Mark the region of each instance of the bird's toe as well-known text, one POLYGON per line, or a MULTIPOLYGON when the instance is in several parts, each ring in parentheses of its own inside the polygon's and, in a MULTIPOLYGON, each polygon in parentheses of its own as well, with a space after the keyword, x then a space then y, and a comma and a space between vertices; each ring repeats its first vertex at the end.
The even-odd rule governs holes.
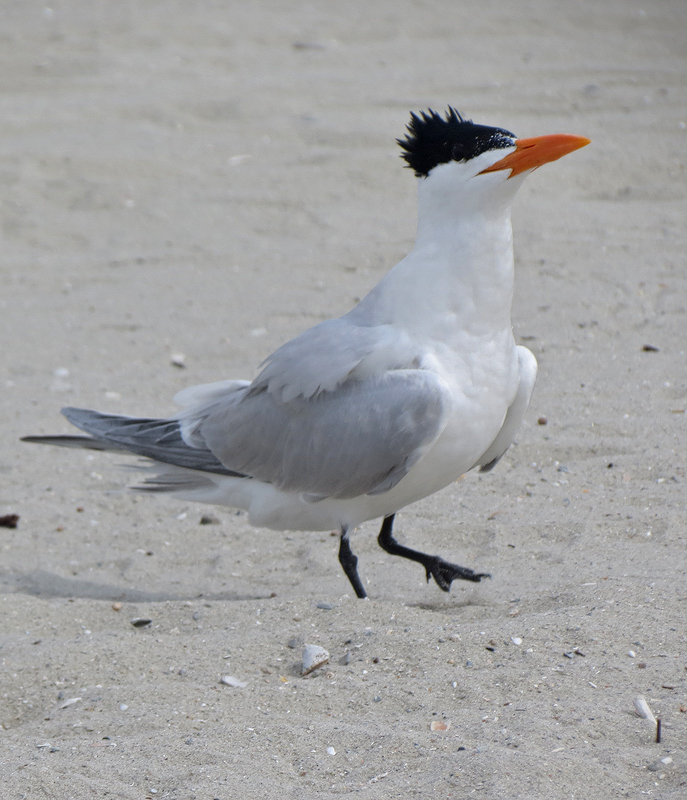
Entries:
POLYGON ((456 565, 446 561, 438 556, 435 556, 430 558, 425 566, 428 582, 432 576, 439 587, 439 588, 446 592, 450 591, 453 580, 459 579, 474 582, 479 582, 484 578, 491 578, 490 573, 477 573, 470 569, 456 565))

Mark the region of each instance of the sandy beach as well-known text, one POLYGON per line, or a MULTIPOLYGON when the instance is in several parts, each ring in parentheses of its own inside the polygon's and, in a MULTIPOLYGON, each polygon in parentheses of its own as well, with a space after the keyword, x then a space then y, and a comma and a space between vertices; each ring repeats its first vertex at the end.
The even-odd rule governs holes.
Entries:
POLYGON ((1 386, 0 516, 19 515, 16 527, 0 527, 0 779, 7 800, 112 798, 185 800, 355 797, 517 800, 671 799, 687 798, 687 359, 687 6, 682 0, 483 3, 474 0, 236 3, 67 1, 63 3, 4 3, 0 12, 1 386), (472 474, 397 515, 398 540, 494 576, 481 584, 454 583, 450 595, 425 582, 422 567, 387 555, 377 545, 378 521, 366 523, 352 538, 371 600, 357 601, 337 561, 338 538, 327 533, 283 533, 252 528, 240 511, 127 492, 139 478, 127 458, 20 444, 23 435, 74 432, 58 411, 64 404, 144 417, 170 415, 174 393, 191 384, 255 376, 261 360, 288 339, 323 319, 345 313, 413 246, 417 181, 398 156, 409 112, 451 105, 479 123, 508 128, 521 137, 560 132, 589 136, 593 145, 532 174, 517 198, 513 218, 516 254, 515 335, 540 361, 538 385, 517 442, 491 474, 472 474), (330 663, 304 678, 299 673, 305 643, 327 649, 330 663), (662 728, 635 713, 636 697, 643 696, 662 728))

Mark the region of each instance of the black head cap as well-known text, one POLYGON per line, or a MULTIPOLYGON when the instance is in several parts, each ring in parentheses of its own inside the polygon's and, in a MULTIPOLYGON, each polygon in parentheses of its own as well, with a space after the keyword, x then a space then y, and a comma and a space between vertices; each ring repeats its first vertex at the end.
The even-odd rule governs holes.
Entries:
POLYGON ((466 120, 450 105, 444 117, 431 109, 418 115, 411 113, 411 120, 407 127, 408 138, 396 140, 404 151, 402 156, 418 177, 426 177, 435 166, 452 161, 465 162, 489 150, 513 147, 516 136, 503 129, 474 124, 471 120, 466 120))

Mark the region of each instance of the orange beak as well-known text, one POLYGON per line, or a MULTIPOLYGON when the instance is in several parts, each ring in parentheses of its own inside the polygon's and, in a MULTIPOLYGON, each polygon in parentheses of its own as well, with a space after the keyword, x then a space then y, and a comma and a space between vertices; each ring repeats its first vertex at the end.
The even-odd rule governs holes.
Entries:
POLYGON ((576 150, 589 144, 591 140, 585 137, 565 134, 555 134, 515 140, 516 150, 478 174, 482 174, 507 169, 511 170, 509 178, 547 163, 558 159, 576 150))

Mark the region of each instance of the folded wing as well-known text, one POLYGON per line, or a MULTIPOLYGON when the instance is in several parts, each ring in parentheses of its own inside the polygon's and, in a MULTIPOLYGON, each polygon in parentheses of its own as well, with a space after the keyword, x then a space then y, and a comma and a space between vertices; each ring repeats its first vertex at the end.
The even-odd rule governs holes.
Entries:
POLYGON ((169 419, 132 418, 67 407, 62 412, 73 424, 93 437, 31 437, 32 441, 76 447, 130 452, 176 467, 233 477, 258 479, 286 492, 302 493, 310 502, 328 497, 345 498, 385 492, 394 487, 434 443, 445 426, 451 406, 450 394, 442 379, 433 372, 416 369, 397 369, 360 380, 351 378, 333 391, 325 391, 307 398, 301 395, 285 402, 265 386, 258 388, 245 382, 227 382, 198 388, 179 399, 200 401, 169 419))
POLYGON ((196 425, 187 417, 186 424, 192 427, 194 441, 202 440, 225 468, 269 483, 284 491, 303 493, 313 500, 325 497, 345 498, 390 490, 431 446, 444 428, 451 404, 447 387, 437 375, 428 371, 403 369, 390 371, 373 378, 348 381, 336 390, 305 398, 301 396, 285 402, 265 388, 257 391, 252 388, 233 393, 226 399, 203 409, 196 425))

